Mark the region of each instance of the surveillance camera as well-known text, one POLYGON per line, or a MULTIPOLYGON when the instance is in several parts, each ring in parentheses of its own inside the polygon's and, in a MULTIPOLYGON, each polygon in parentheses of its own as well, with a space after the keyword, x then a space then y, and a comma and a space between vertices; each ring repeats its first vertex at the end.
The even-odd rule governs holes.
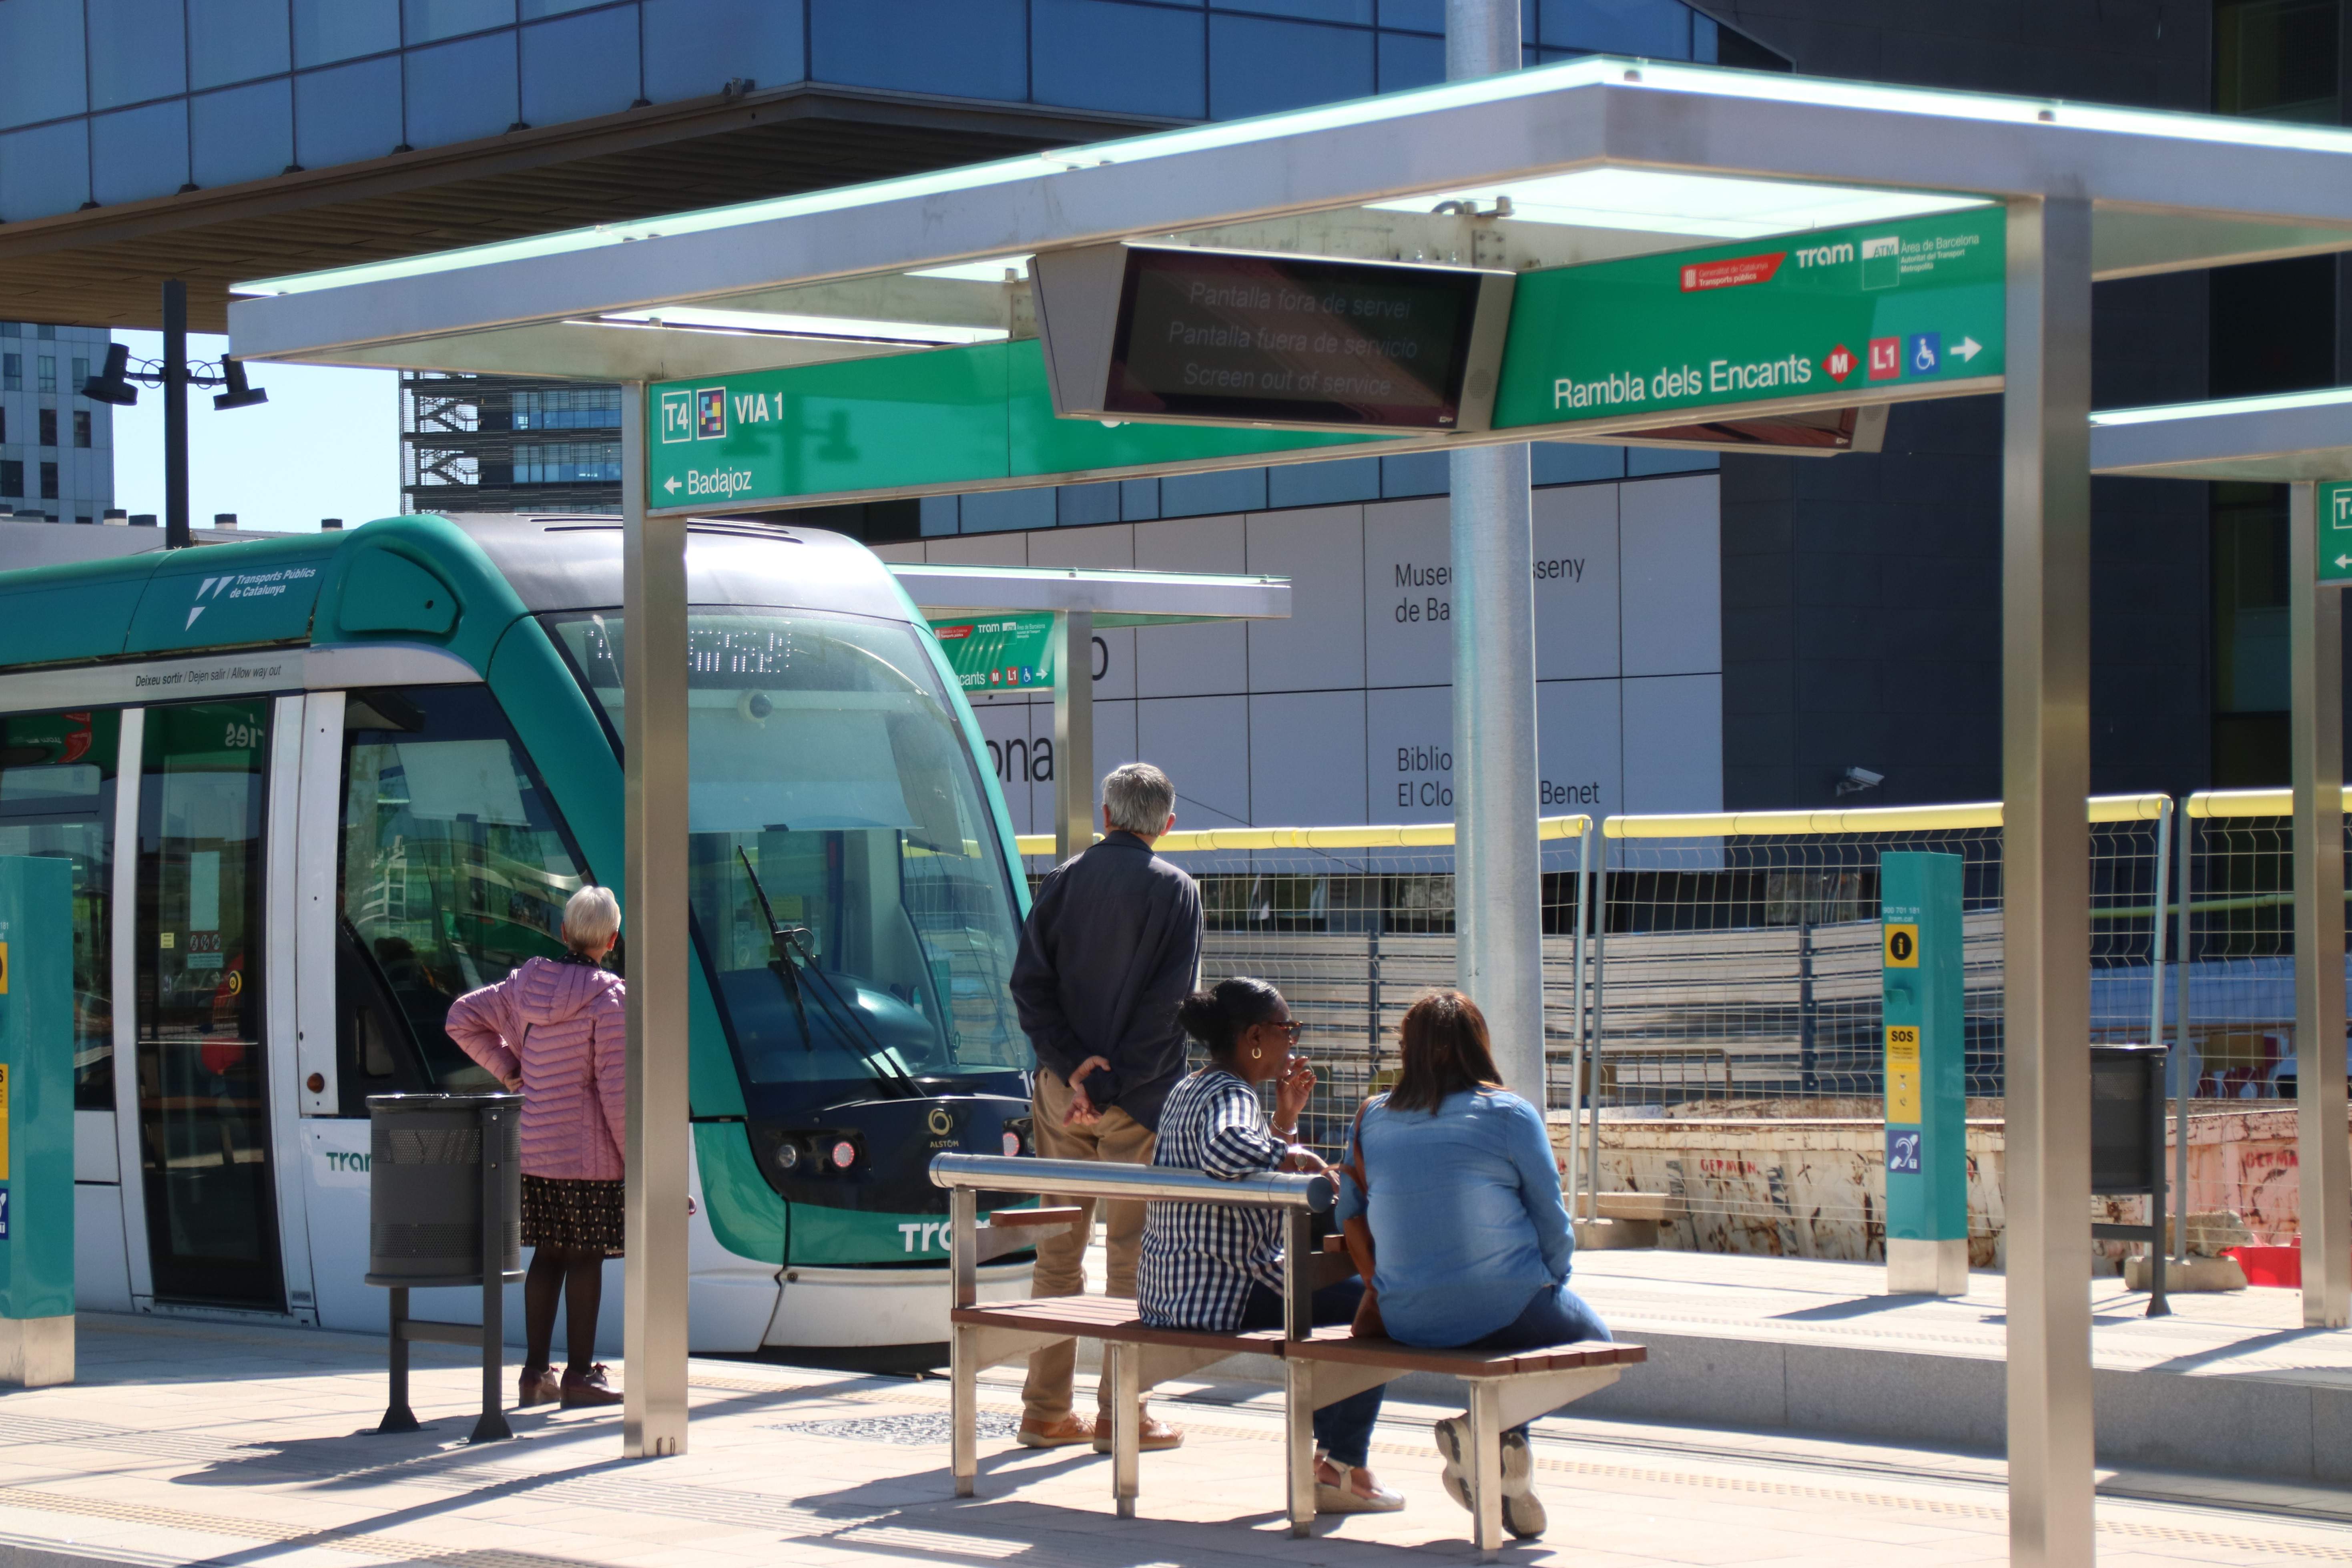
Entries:
POLYGON ((1836 784, 1836 794, 1842 796, 1873 788, 1884 783, 1885 775, 1861 766, 1848 766, 1842 773, 1836 784))

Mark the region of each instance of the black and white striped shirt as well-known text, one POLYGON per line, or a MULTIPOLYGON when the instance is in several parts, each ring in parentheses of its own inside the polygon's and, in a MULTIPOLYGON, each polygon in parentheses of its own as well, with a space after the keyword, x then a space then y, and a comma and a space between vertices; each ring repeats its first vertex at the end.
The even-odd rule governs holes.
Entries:
MULTIPOLYGON (((1282 1289, 1283 1210, 1169 1200, 1150 1202, 1141 1243, 1137 1288, 1139 1315, 1147 1325, 1227 1332, 1239 1327, 1252 1282, 1282 1289)), ((1235 1179, 1275 1170, 1287 1146, 1270 1132, 1256 1093, 1235 1075, 1213 1065, 1175 1085, 1162 1110, 1153 1165, 1197 1170, 1220 1178, 1235 1179)))

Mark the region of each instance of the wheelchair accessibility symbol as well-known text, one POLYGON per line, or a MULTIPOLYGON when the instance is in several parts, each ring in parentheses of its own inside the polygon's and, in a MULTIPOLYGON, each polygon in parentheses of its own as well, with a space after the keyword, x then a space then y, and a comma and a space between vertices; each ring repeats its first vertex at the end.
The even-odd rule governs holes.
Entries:
POLYGON ((1933 374, 1940 369, 1941 358, 1940 332, 1911 334, 1906 341, 1906 362, 1909 374, 1916 375, 1933 374))

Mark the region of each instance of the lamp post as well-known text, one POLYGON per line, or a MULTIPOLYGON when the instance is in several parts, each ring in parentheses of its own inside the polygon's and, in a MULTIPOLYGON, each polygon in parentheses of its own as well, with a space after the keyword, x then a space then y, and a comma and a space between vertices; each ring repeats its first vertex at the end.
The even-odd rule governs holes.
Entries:
POLYGON ((249 386, 243 363, 230 358, 191 365, 186 353, 186 297, 184 282, 173 279, 163 284, 163 360, 140 362, 138 370, 131 369, 127 345, 110 344, 102 372, 85 379, 79 392, 89 399, 120 406, 134 405, 139 396, 133 382, 164 391, 164 427, 166 549, 191 545, 186 400, 189 386, 223 388, 213 401, 216 410, 224 411, 266 403, 267 391, 249 386))

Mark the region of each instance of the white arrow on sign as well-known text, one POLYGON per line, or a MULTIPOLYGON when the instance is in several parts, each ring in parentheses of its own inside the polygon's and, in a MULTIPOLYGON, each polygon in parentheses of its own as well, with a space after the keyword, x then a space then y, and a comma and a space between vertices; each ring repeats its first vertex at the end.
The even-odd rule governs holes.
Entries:
POLYGON ((1983 347, 1971 337, 1964 336, 1960 342, 1951 349, 1951 353, 1966 362, 1971 361, 1983 347))
POLYGON ((2339 554, 2334 563, 2337 565, 2340 570, 2352 566, 2352 555, 2339 554))
POLYGON ((674 476, 666 480, 664 488, 674 495, 679 488, 679 480, 674 476))

